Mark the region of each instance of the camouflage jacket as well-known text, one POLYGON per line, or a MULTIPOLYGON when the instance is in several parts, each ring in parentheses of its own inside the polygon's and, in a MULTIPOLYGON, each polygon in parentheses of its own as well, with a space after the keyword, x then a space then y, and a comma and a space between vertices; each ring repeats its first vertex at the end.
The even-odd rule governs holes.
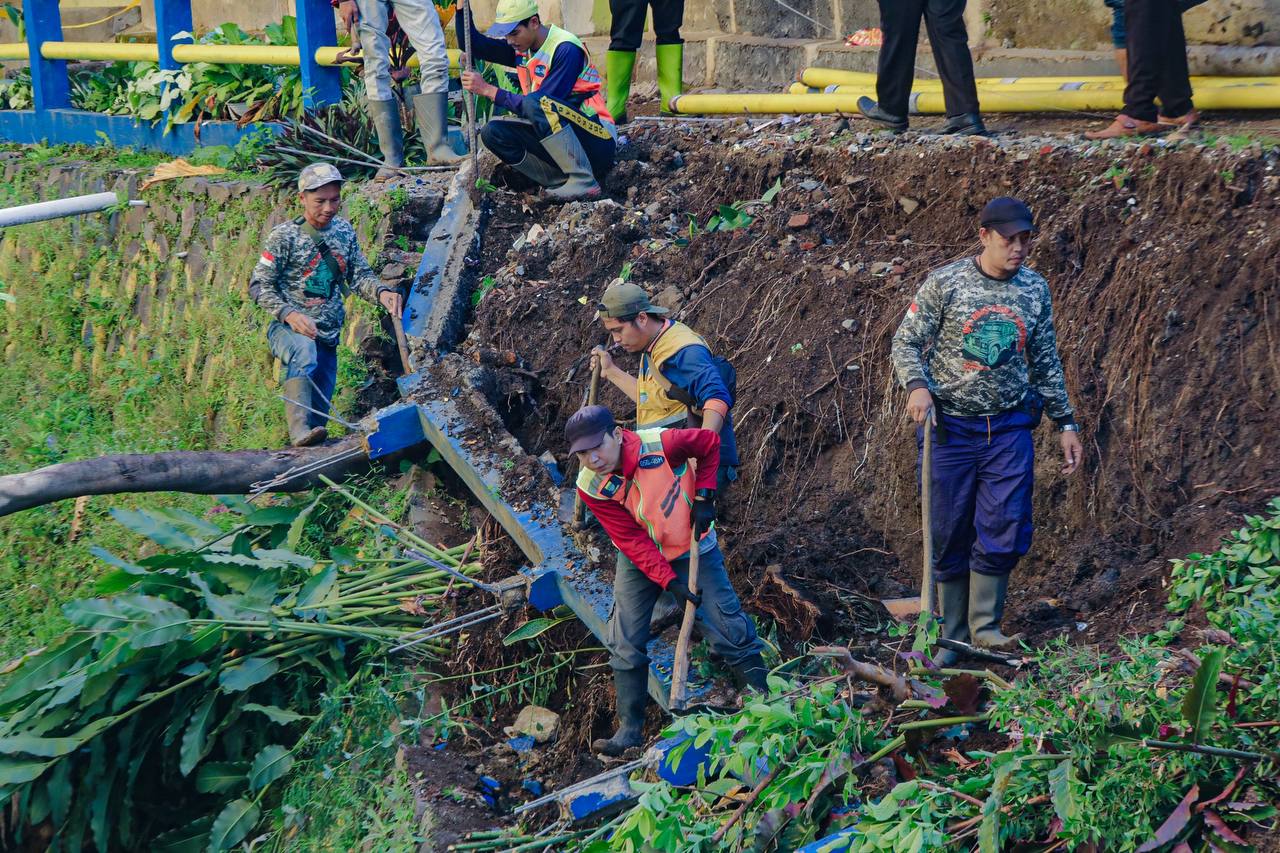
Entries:
POLYGON ((249 289, 250 297, 280 321, 295 309, 313 319, 318 327, 317 340, 332 345, 336 343, 344 321, 344 296, 348 287, 367 300, 375 302, 380 292, 394 288, 380 280, 373 272, 360 249, 354 229, 346 219, 335 217, 327 228, 319 232, 342 273, 339 281, 332 281, 331 265, 324 261, 317 245, 297 219, 281 223, 270 232, 261 256, 252 273, 249 289))
POLYGON ((1046 413, 1060 424, 1072 421, 1073 410, 1069 402, 1054 329, 1050 291, 1044 277, 1024 266, 1009 280, 994 279, 983 274, 973 257, 934 270, 921 286, 893 338, 892 359, 897 378, 908 391, 927 386, 942 411, 963 416, 993 415, 1019 407, 1030 388, 1036 390, 1044 400, 1046 413))

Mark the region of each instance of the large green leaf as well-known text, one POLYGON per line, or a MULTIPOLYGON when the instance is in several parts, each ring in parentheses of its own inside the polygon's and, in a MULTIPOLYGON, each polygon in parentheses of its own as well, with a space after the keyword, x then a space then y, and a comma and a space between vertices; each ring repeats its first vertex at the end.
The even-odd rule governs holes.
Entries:
POLYGON ((64 675, 82 658, 92 650, 95 635, 85 632, 78 632, 67 637, 54 647, 25 661, 12 675, 0 696, 0 707, 35 690, 43 688, 64 675))
POLYGON ((1064 826, 1069 826, 1080 817, 1080 809, 1078 795, 1081 791, 1081 786, 1075 774, 1071 760, 1062 760, 1051 769, 1048 776, 1051 799, 1056 814, 1064 826))
POLYGON ((298 593, 294 612, 299 618, 306 619, 318 618, 322 612, 321 605, 335 589, 338 575, 336 564, 329 564, 318 573, 309 578, 303 585, 298 593))
POLYGON ((39 761, 31 759, 20 759, 0 756, 0 786, 17 785, 32 781, 37 778, 49 767, 55 762, 51 761, 39 761))
POLYGON ((196 789, 202 793, 224 793, 244 786, 248 782, 249 762, 208 762, 200 766, 196 776, 196 789))
POLYGON ((190 617, 186 610, 163 598, 141 595, 119 595, 114 597, 78 600, 64 606, 63 611, 69 620, 75 624, 100 632, 126 632, 132 648, 141 649, 165 645, 181 638, 186 634, 190 617))
POLYGON ((302 512, 303 508, 299 506, 270 506, 250 512, 244 519, 244 523, 258 527, 282 525, 290 525, 302 512))
POLYGON ((254 758, 249 774, 250 786, 253 791, 259 791, 289 772, 294 762, 294 756, 290 750, 280 745, 269 745, 261 750, 254 758))
POLYGON ((180 752, 179 769, 183 776, 188 776, 208 752, 207 734, 212 720, 214 705, 217 694, 211 692, 200 702, 192 713, 183 735, 180 752))
POLYGON ((1014 774, 1020 763, 1016 759, 1002 764, 996 768, 990 792, 982 807, 982 820, 979 827, 978 840, 978 853, 1000 853, 1000 820, 1004 797, 1014 774))
POLYGON ((226 669, 220 675, 219 679, 222 689, 226 692, 237 692, 246 690, 270 678, 279 671, 279 662, 275 659, 251 657, 243 660, 239 665, 226 669))
POLYGON ((317 497, 304 509, 298 515, 290 525, 288 533, 285 542, 286 547, 291 551, 296 549, 301 539, 308 518, 320 503, 320 497, 317 497))
POLYGON ((53 758, 67 755, 79 748, 84 741, 75 737, 62 737, 52 738, 27 735, 0 737, 0 753, 11 755, 25 754, 31 756, 53 758))
POLYGON ((179 550, 191 549, 199 544, 194 538, 166 521, 157 518, 145 510, 133 510, 117 508, 111 510, 111 514, 120 524, 141 535, 154 541, 164 547, 179 550))
POLYGON ((57 763, 46 781, 51 808, 51 814, 55 826, 61 826, 65 821, 69 812, 73 794, 71 777, 72 761, 62 761, 57 763))
POLYGON ((243 706, 243 710, 256 712, 264 715, 274 723, 281 724, 287 724, 312 718, 277 706, 266 706, 255 703, 248 703, 243 706))
POLYGON ((1182 704, 1182 712, 1191 729, 1188 736, 1192 742, 1198 742, 1212 725, 1218 714, 1218 699, 1217 682, 1222 669, 1224 653, 1222 649, 1215 648, 1204 654, 1182 704))
POLYGON ((539 617, 528 621, 514 630, 503 639, 503 646, 509 646, 519 642, 535 638, 562 623, 575 617, 567 617, 553 618, 539 617))
POLYGON ((225 806, 215 819, 210 830, 207 850, 211 853, 220 853, 231 848, 243 840, 257 823, 260 816, 259 807, 253 802, 241 797, 225 806))
POLYGON ((209 817, 204 817, 186 826, 165 833, 153 839, 148 846, 151 853, 202 853, 207 848, 213 819, 209 817))
POLYGON ((113 554, 105 549, 95 545, 89 548, 90 553, 107 563, 129 574, 136 575, 141 575, 146 574, 146 569, 141 566, 127 561, 113 554))
POLYGON ((166 507, 154 507, 147 510, 154 517, 168 522, 192 535, 207 539, 222 535, 224 531, 218 526, 183 509, 166 507))

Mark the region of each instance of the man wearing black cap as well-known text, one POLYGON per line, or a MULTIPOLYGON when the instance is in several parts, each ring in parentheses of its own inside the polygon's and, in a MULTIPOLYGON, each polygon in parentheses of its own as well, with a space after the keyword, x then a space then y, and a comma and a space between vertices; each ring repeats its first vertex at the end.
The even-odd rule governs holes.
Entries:
MULTIPOLYGON (((1072 474, 1083 455, 1057 349, 1050 293, 1045 279, 1024 265, 1033 232, 1032 212, 1022 201, 1008 197, 994 199, 981 211, 979 235, 984 250, 976 257, 963 259, 933 271, 919 289, 892 341, 892 359, 897 377, 908 392, 907 414, 918 425, 930 417, 938 426, 932 461, 932 532, 944 637, 992 648, 1009 648, 1018 640, 1000 631, 1009 574, 1030 546, 1032 533, 1033 430, 1046 410, 1061 432, 1062 474, 1072 474)), ((954 660, 954 653, 945 650, 937 656, 947 664, 954 660)), ((917 439, 923 448, 923 429, 917 439)))
POLYGON ((610 411, 602 406, 586 406, 571 416, 565 427, 566 439, 579 460, 578 492, 618 549, 614 583, 614 607, 607 634, 617 696, 618 731, 612 738, 594 741, 593 749, 613 757, 641 744, 644 713, 648 699, 650 622, 654 605, 664 589, 682 602, 695 604, 699 623, 713 650, 730 665, 738 679, 755 690, 766 691, 766 672, 761 656, 762 645, 727 576, 714 525, 719 436, 706 429, 656 429, 633 432, 618 427, 610 411), (698 594, 688 588, 689 550, 695 537, 699 548, 698 594))
POLYGON ((607 288, 596 306, 599 318, 617 346, 641 356, 638 376, 632 376, 617 366, 605 348, 597 347, 592 351, 593 366, 598 362, 602 375, 636 402, 636 429, 647 429, 691 425, 711 430, 720 436, 720 471, 718 487, 722 490, 735 479, 739 461, 730 410, 734 404, 732 366, 713 355, 705 341, 685 324, 666 318, 669 309, 652 304, 644 289, 633 283, 616 281, 607 288))

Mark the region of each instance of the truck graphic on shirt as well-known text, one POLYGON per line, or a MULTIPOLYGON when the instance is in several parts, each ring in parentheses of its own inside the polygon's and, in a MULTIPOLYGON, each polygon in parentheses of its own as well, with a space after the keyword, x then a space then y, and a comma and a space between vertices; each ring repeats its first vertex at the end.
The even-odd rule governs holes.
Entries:
POLYGON ((1009 361, 1017 351, 1020 331, 1016 323, 998 315, 989 317, 974 329, 965 333, 962 339, 962 350, 965 355, 988 368, 995 368, 1009 361))

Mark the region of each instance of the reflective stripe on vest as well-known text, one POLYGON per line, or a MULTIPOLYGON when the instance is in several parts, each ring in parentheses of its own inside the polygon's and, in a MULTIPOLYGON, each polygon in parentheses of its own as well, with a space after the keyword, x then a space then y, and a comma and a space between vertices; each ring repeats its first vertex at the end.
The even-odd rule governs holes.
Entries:
POLYGON ((549 25, 547 38, 538 50, 524 59, 516 69, 522 93, 526 95, 537 92, 550 72, 556 48, 563 43, 570 43, 581 49, 586 57, 583 68, 573 86, 572 93, 583 97, 581 111, 584 115, 597 118, 611 137, 616 137, 615 121, 607 108, 601 85, 601 76, 593 64, 585 47, 577 36, 555 25, 549 25))
POLYGON ((673 470, 665 455, 661 440, 662 429, 637 430, 641 443, 637 468, 630 480, 618 474, 602 475, 583 468, 578 475, 577 486, 594 499, 613 500, 623 505, 654 542, 662 556, 670 562, 688 554, 691 536, 691 512, 695 481, 691 466, 685 464, 673 470))
POLYGON ((664 363, 682 349, 694 345, 706 346, 705 341, 688 327, 681 323, 673 321, 661 332, 648 351, 642 354, 640 367, 637 379, 637 429, 665 427, 683 423, 687 417, 688 409, 685 404, 672 398, 666 391, 670 384, 657 374, 664 363))

